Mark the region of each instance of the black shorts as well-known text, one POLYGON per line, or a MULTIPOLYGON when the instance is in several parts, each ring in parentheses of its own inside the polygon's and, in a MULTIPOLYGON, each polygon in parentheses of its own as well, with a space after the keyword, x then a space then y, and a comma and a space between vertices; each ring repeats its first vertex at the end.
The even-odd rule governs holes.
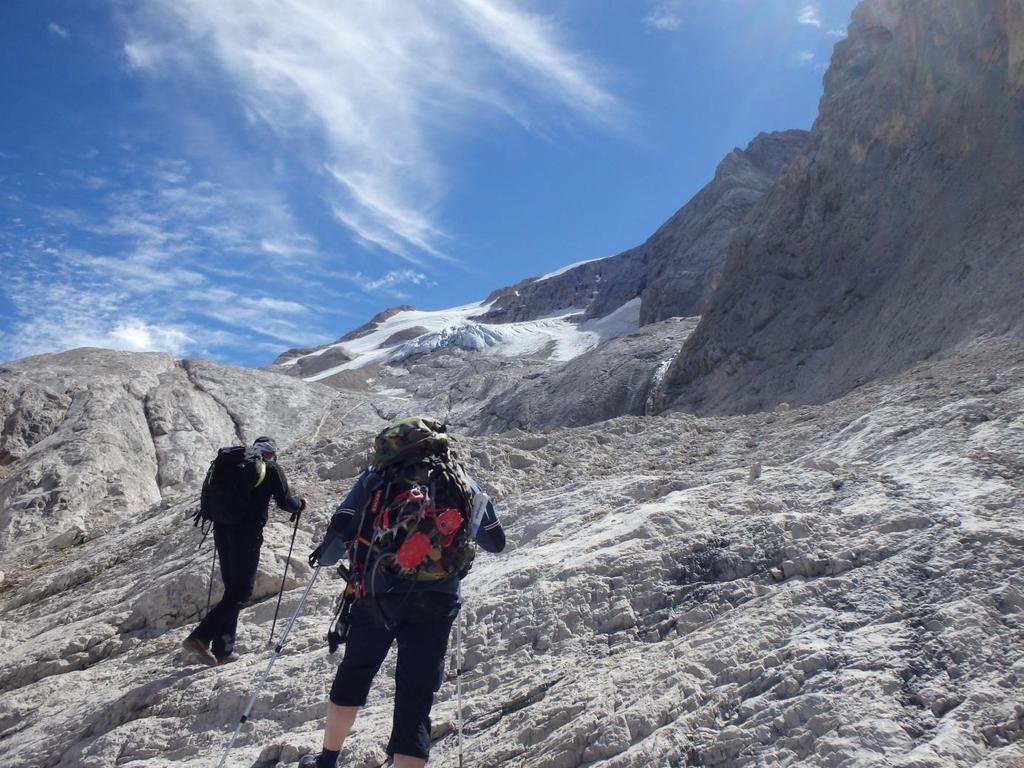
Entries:
POLYGON ((365 706, 372 682, 395 640, 399 643, 395 678, 396 687, 392 733, 387 749, 388 755, 399 754, 427 759, 430 747, 430 714, 434 693, 440 688, 450 631, 460 607, 457 595, 442 592, 416 591, 362 599, 353 607, 352 624, 344 654, 330 692, 330 701, 339 706, 365 706))

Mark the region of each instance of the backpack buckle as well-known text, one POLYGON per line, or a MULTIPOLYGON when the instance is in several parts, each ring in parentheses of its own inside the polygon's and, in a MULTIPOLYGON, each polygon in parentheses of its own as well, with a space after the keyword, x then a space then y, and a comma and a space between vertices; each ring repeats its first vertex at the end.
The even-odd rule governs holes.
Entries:
POLYGON ((459 511, 453 508, 446 508, 437 512, 434 521, 438 530, 443 536, 448 537, 453 536, 459 529, 463 521, 463 518, 459 511))

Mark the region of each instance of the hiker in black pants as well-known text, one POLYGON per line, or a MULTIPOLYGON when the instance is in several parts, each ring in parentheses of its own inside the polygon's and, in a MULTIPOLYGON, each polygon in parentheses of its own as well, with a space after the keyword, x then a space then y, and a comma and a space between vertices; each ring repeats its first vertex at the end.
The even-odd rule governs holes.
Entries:
MULTIPOLYGON (((440 689, 450 630, 460 611, 459 582, 469 569, 433 580, 418 580, 388 572, 378 564, 389 557, 375 546, 363 560, 354 541, 367 541, 367 533, 380 542, 380 530, 372 522, 376 512, 387 517, 389 490, 395 481, 377 465, 364 472, 334 515, 324 541, 310 556, 310 562, 323 566, 335 565, 347 552, 355 570, 363 563, 360 597, 354 601, 345 652, 330 691, 321 753, 304 755, 299 762, 299 768, 336 768, 338 757, 360 708, 365 705, 373 679, 396 640, 398 649, 393 724, 387 750, 395 768, 419 768, 426 764, 430 750, 430 713, 435 692, 440 689)), ((459 465, 460 482, 467 493, 472 524, 465 530, 485 551, 496 553, 505 549, 505 534, 489 498, 459 465)), ((423 429, 423 417, 405 422, 419 422, 411 431, 423 429)), ((402 432, 402 421, 390 428, 402 432)), ((401 562, 401 548, 394 560, 401 562)), ((451 511, 431 508, 432 513, 451 511)), ((427 426, 438 426, 428 418, 427 426)))
POLYGON ((252 446, 262 454, 266 468, 264 479, 251 491, 246 515, 239 524, 214 523, 213 534, 224 586, 224 596, 183 642, 183 646, 210 664, 228 663, 239 658, 233 652, 239 613, 250 597, 254 588, 263 536, 263 529, 268 520, 269 501, 272 497, 279 508, 290 513, 292 522, 296 522, 307 502, 290 492, 284 472, 276 462, 277 448, 270 437, 259 437, 252 446))

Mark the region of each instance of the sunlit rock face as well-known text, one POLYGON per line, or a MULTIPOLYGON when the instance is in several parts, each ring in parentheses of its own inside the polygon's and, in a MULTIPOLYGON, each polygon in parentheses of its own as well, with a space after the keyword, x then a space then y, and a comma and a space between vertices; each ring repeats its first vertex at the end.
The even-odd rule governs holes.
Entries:
POLYGON ((612 257, 585 262, 540 280, 532 279, 494 292, 487 300, 494 303, 482 318, 492 322, 510 322, 534 319, 564 307, 578 307, 589 317, 602 317, 637 296, 642 296, 640 324, 648 324, 672 317, 700 316, 724 266, 726 247, 737 227, 805 145, 807 132, 793 130, 759 135, 744 149, 735 149, 719 163, 714 178, 668 220, 643 244, 612 257))
POLYGON ((983 336, 1022 333, 1024 288, 1024 152, 1024 78, 1021 71, 1024 24, 1020 2, 931 0, 916 2, 868 0, 855 10, 848 38, 838 43, 825 80, 825 95, 806 150, 784 171, 781 181, 763 198, 732 243, 722 281, 700 325, 671 370, 666 395, 681 408, 701 412, 751 411, 781 402, 821 402, 877 376, 889 374, 983 336))
POLYGON ((702 315, 724 268, 728 244, 753 207, 776 182, 784 170, 805 147, 808 134, 804 131, 791 131, 760 134, 744 150, 736 149, 719 164, 714 179, 668 221, 640 248, 647 266, 640 322, 644 325, 670 317, 702 315))
MULTIPOLYGON (((1002 340, 917 366, 829 403, 732 417, 625 416, 590 425, 459 436, 457 450, 497 503, 507 529, 509 549, 499 557, 481 553, 463 586, 463 726, 466 765, 573 768, 647 768, 651 766, 1011 768, 1024 764, 1024 711, 1019 703, 1024 653, 1024 465, 1024 344, 1002 340)), ((72 505, 107 523, 70 538, 39 538, 37 526, 60 529, 51 516, 11 529, 0 553, 0 767, 208 768, 214 764, 268 660, 266 648, 291 537, 287 516, 272 510, 253 598, 239 625, 240 662, 211 670, 183 654, 179 644, 205 610, 212 554, 188 520, 198 480, 159 485, 156 467, 173 479, 205 466, 214 445, 269 424, 282 444, 281 461, 295 490, 310 499, 287 571, 282 611, 291 613, 311 572, 304 557, 321 538, 331 511, 357 475, 383 417, 427 409, 414 395, 387 401, 275 375, 149 356, 89 352, 20 362, 16 379, 33 378, 56 397, 29 395, 6 416, 33 445, 5 466, 8 481, 68 459, 53 415, 107 381, 106 413, 126 413, 111 365, 141 374, 161 415, 109 419, 104 441, 82 451, 95 467, 116 446, 139 446, 138 474, 119 464, 120 486, 104 475, 83 495, 67 480, 72 505), (166 465, 163 437, 173 437, 178 464, 166 465), (130 502, 131 514, 111 512, 130 502)), ((321 742, 324 703, 338 657, 327 654, 325 633, 341 581, 322 571, 227 765, 286 768, 321 742)), ((386 664, 342 756, 343 765, 369 768, 383 764, 393 704, 393 659, 386 664)), ((457 765, 457 690, 450 664, 433 708, 433 765, 457 765)), ((483 358, 462 351, 418 359, 453 367, 483 358)))
MULTIPOLYGON (((177 361, 167 355, 126 353, 91 348, 9 362, 0 366, 0 415, 3 419, 0 448, 0 547, 29 544, 73 543, 98 535, 182 492, 192 496, 218 446, 250 442, 261 434, 271 433, 285 447, 322 421, 327 425, 350 404, 360 403, 331 388, 308 384, 274 373, 247 370, 203 361, 177 361)), ((376 424, 379 419, 367 403, 349 417, 358 423, 365 410, 376 424)))

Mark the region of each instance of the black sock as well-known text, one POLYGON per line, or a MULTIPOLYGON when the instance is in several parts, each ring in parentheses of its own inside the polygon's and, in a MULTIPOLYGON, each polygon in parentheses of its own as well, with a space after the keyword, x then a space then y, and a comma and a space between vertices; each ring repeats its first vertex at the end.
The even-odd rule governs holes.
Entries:
POLYGON ((339 759, 340 751, 335 751, 324 749, 323 748, 317 760, 317 768, 336 768, 338 757, 339 759))

